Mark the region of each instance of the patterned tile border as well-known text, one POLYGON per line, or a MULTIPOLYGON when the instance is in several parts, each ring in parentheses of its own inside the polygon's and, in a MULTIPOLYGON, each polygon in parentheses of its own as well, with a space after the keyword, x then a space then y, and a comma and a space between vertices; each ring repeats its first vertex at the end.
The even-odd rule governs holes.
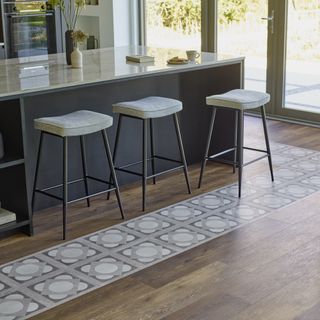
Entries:
POLYGON ((189 199, 162 209, 65 243, 0 266, 0 320, 9 320, 26 319, 150 266, 181 253, 267 215, 276 210, 291 204, 320 190, 320 152, 278 144, 272 144, 276 181, 271 183, 268 171, 244 181, 242 199, 237 199, 237 183, 189 199))

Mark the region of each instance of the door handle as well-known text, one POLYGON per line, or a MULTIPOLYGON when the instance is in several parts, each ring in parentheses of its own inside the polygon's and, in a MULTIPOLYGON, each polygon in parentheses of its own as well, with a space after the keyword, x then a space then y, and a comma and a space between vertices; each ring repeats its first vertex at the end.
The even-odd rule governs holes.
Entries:
POLYGON ((268 24, 270 28, 271 34, 275 33, 274 32, 274 10, 272 10, 271 15, 271 16, 266 17, 262 17, 261 19, 269 22, 268 23, 268 24))

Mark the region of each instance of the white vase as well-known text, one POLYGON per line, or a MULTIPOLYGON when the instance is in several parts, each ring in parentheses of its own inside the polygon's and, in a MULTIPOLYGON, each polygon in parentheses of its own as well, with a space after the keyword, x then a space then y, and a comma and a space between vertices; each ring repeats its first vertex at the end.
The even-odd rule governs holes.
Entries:
POLYGON ((75 68, 82 68, 83 64, 83 60, 82 53, 77 46, 76 46, 71 54, 71 59, 72 67, 75 68))

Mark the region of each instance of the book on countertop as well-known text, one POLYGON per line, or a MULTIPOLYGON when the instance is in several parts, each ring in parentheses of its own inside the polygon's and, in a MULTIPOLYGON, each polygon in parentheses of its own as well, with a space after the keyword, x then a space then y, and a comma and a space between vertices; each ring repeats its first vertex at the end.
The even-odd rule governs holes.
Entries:
POLYGON ((1 208, 0 209, 0 225, 1 225, 12 222, 16 221, 16 214, 5 209, 1 208))
POLYGON ((147 62, 154 62, 155 60, 156 59, 152 56, 144 55, 128 55, 127 57, 126 55, 126 60, 132 62, 142 63, 147 62))

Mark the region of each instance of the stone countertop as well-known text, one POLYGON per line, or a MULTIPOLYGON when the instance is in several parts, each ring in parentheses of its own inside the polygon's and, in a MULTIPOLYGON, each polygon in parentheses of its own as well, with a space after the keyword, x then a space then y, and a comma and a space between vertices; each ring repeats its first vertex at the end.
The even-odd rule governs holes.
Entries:
POLYGON ((74 69, 66 65, 64 53, 58 54, 4 60, 0 60, 0 100, 4 100, 54 91, 61 91, 69 88, 85 86, 128 79, 167 73, 174 73, 230 64, 238 63, 244 60, 244 57, 221 56, 213 53, 202 52, 200 58, 194 63, 190 63, 182 65, 168 65, 166 61, 175 56, 186 57, 185 52, 174 49, 165 49, 136 46, 109 48, 83 51, 83 68, 79 69, 74 69), (142 63, 126 62, 125 55, 140 54, 155 56, 155 61, 150 63, 142 63))

